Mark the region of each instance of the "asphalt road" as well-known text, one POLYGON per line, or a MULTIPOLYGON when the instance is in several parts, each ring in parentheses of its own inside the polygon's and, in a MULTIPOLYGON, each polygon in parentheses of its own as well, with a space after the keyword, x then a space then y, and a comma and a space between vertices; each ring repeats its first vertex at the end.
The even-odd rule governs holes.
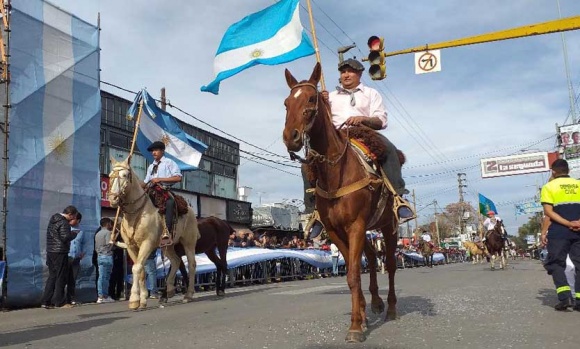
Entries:
MULTIPOLYGON (((0 347, 17 348, 233 348, 281 349, 290 348, 339 348, 348 347, 373 348, 579 348, 580 312, 557 313, 551 306, 557 302, 551 280, 537 261, 515 261, 505 270, 490 271, 485 265, 457 264, 435 267, 400 270, 397 274, 399 320, 384 322, 383 317, 372 314, 368 304, 369 324, 366 343, 346 345, 344 339, 350 320, 350 294, 344 277, 277 283, 266 285, 228 289, 226 298, 219 300, 211 293, 197 293, 195 302, 186 305, 176 301, 161 308, 156 300, 150 300, 148 310, 134 312, 127 309, 127 301, 108 304, 86 304, 70 309, 29 309, 0 313, 0 347)), ((386 302, 387 290, 387 275, 379 275, 380 294, 386 302)), ((368 288, 368 275, 364 274, 362 283, 368 288)))

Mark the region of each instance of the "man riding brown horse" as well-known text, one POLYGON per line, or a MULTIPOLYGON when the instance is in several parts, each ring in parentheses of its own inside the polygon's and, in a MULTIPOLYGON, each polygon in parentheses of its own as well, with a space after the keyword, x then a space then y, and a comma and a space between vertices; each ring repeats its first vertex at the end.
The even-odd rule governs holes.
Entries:
POLYGON ((176 162, 164 156, 165 152, 165 144, 160 141, 155 141, 146 149, 151 152, 155 161, 149 165, 145 179, 142 187, 148 191, 150 197, 154 200, 154 204, 165 214, 165 226, 161 239, 160 246, 165 246, 173 243, 171 235, 173 231, 174 218, 176 209, 175 200, 173 194, 169 191, 173 185, 180 182, 182 178, 181 172, 176 162))
MULTIPOLYGON (((381 95, 374 89, 362 84, 361 79, 362 73, 365 69, 363 65, 355 59, 348 59, 339 63, 338 68, 340 72, 340 85, 333 92, 321 91, 322 96, 330 105, 330 111, 332 122, 337 129, 353 126, 365 126, 375 131, 384 130, 387 126, 387 112, 383 104, 381 95)), ((405 182, 402 177, 401 168, 402 163, 398 149, 385 137, 377 132, 387 157, 381 165, 384 173, 391 184, 395 195, 400 204, 396 212, 400 224, 415 217, 409 205, 402 196, 408 192, 405 188, 405 182)), ((308 226, 313 226, 312 239, 316 225, 308 224, 308 226)), ((309 186, 306 180, 304 185, 309 186)))

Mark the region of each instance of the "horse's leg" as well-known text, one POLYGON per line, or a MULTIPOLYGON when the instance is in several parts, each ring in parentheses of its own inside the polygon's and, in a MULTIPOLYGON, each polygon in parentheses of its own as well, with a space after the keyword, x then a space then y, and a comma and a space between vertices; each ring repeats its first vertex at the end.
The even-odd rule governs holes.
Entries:
POLYGON ((227 258, 227 251, 228 247, 224 244, 223 246, 218 246, 219 257, 220 259, 222 272, 220 280, 220 287, 218 291, 218 296, 225 296, 226 278, 228 269, 227 258))
MULTIPOLYGON (((369 268, 369 273, 370 281, 369 290, 371 294, 371 309, 373 313, 378 314, 382 313, 385 308, 384 302, 379 295, 378 291, 377 272, 377 257, 376 252, 374 248, 370 242, 366 242, 364 248, 364 252, 367 257, 369 268)), ((363 309, 363 311, 366 307, 366 303, 363 309)), ((363 298, 364 301, 364 295, 363 298)))
POLYGON ((194 240, 186 244, 182 242, 188 262, 189 280, 189 284, 186 293, 184 297, 184 302, 189 302, 193 300, 193 297, 195 286, 196 267, 195 250, 196 240, 194 240))
POLYGON ((216 267, 216 286, 215 284, 216 289, 216 293, 219 297, 220 295, 220 291, 222 286, 221 283, 221 278, 224 273, 222 269, 222 264, 220 259, 217 255, 214 249, 213 248, 206 251, 205 252, 206 256, 213 262, 216 267))
POLYGON ((348 333, 345 339, 348 342, 361 342, 366 339, 363 330, 363 320, 362 316, 363 312, 360 308, 365 298, 361 299, 362 294, 361 285, 361 262, 362 254, 366 240, 364 222, 362 219, 351 225, 347 232, 349 245, 349 253, 347 257, 349 261, 349 268, 347 274, 347 281, 351 294, 351 325, 348 333))
POLYGON ((494 252, 491 256, 490 262, 491 264, 491 270, 495 270, 495 263, 496 255, 494 252))
POLYGON ((389 280, 389 289, 387 301, 388 305, 386 316, 385 320, 395 320, 397 317, 397 313, 396 306, 397 300, 395 292, 395 274, 397 269, 396 262, 395 254, 397 245, 397 239, 396 235, 393 235, 393 229, 383 228, 382 230, 383 236, 386 240, 386 264, 389 280))
POLYGON ((167 299, 171 298, 175 296, 175 277, 181 261, 181 258, 177 254, 174 249, 174 245, 169 245, 163 248, 166 256, 170 261, 170 270, 166 280, 166 287, 167 299))
POLYGON ((130 257, 134 264, 132 269, 133 277, 133 281, 131 289, 131 293, 129 301, 129 308, 134 310, 139 307, 139 284, 138 280, 139 276, 136 273, 135 265, 137 264, 138 254, 139 251, 138 248, 132 245, 127 245, 127 251, 130 257))

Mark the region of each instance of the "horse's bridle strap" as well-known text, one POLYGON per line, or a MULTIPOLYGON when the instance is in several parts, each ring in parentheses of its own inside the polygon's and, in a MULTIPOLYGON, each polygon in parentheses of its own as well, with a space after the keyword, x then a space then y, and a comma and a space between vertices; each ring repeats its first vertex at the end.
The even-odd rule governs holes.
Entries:
POLYGON ((317 184, 315 189, 316 194, 326 199, 336 199, 369 186, 369 185, 382 183, 382 179, 371 179, 370 177, 366 177, 353 183, 340 188, 335 191, 328 192, 324 190, 317 184))

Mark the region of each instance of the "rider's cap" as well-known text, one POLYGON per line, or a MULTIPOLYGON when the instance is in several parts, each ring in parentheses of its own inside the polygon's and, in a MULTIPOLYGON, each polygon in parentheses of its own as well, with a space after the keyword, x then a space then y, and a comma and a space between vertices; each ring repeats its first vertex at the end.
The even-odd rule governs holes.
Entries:
POLYGON ((151 152, 151 151, 156 150, 165 150, 165 145, 163 142, 159 141, 155 141, 146 149, 151 152))
POLYGON ((487 215, 495 215, 495 212, 493 211, 489 211, 488 210, 487 215))
POLYGON ((359 60, 353 59, 352 58, 343 61, 338 64, 338 69, 339 71, 345 67, 348 66, 357 71, 364 71, 365 69, 361 62, 357 61, 359 60))

